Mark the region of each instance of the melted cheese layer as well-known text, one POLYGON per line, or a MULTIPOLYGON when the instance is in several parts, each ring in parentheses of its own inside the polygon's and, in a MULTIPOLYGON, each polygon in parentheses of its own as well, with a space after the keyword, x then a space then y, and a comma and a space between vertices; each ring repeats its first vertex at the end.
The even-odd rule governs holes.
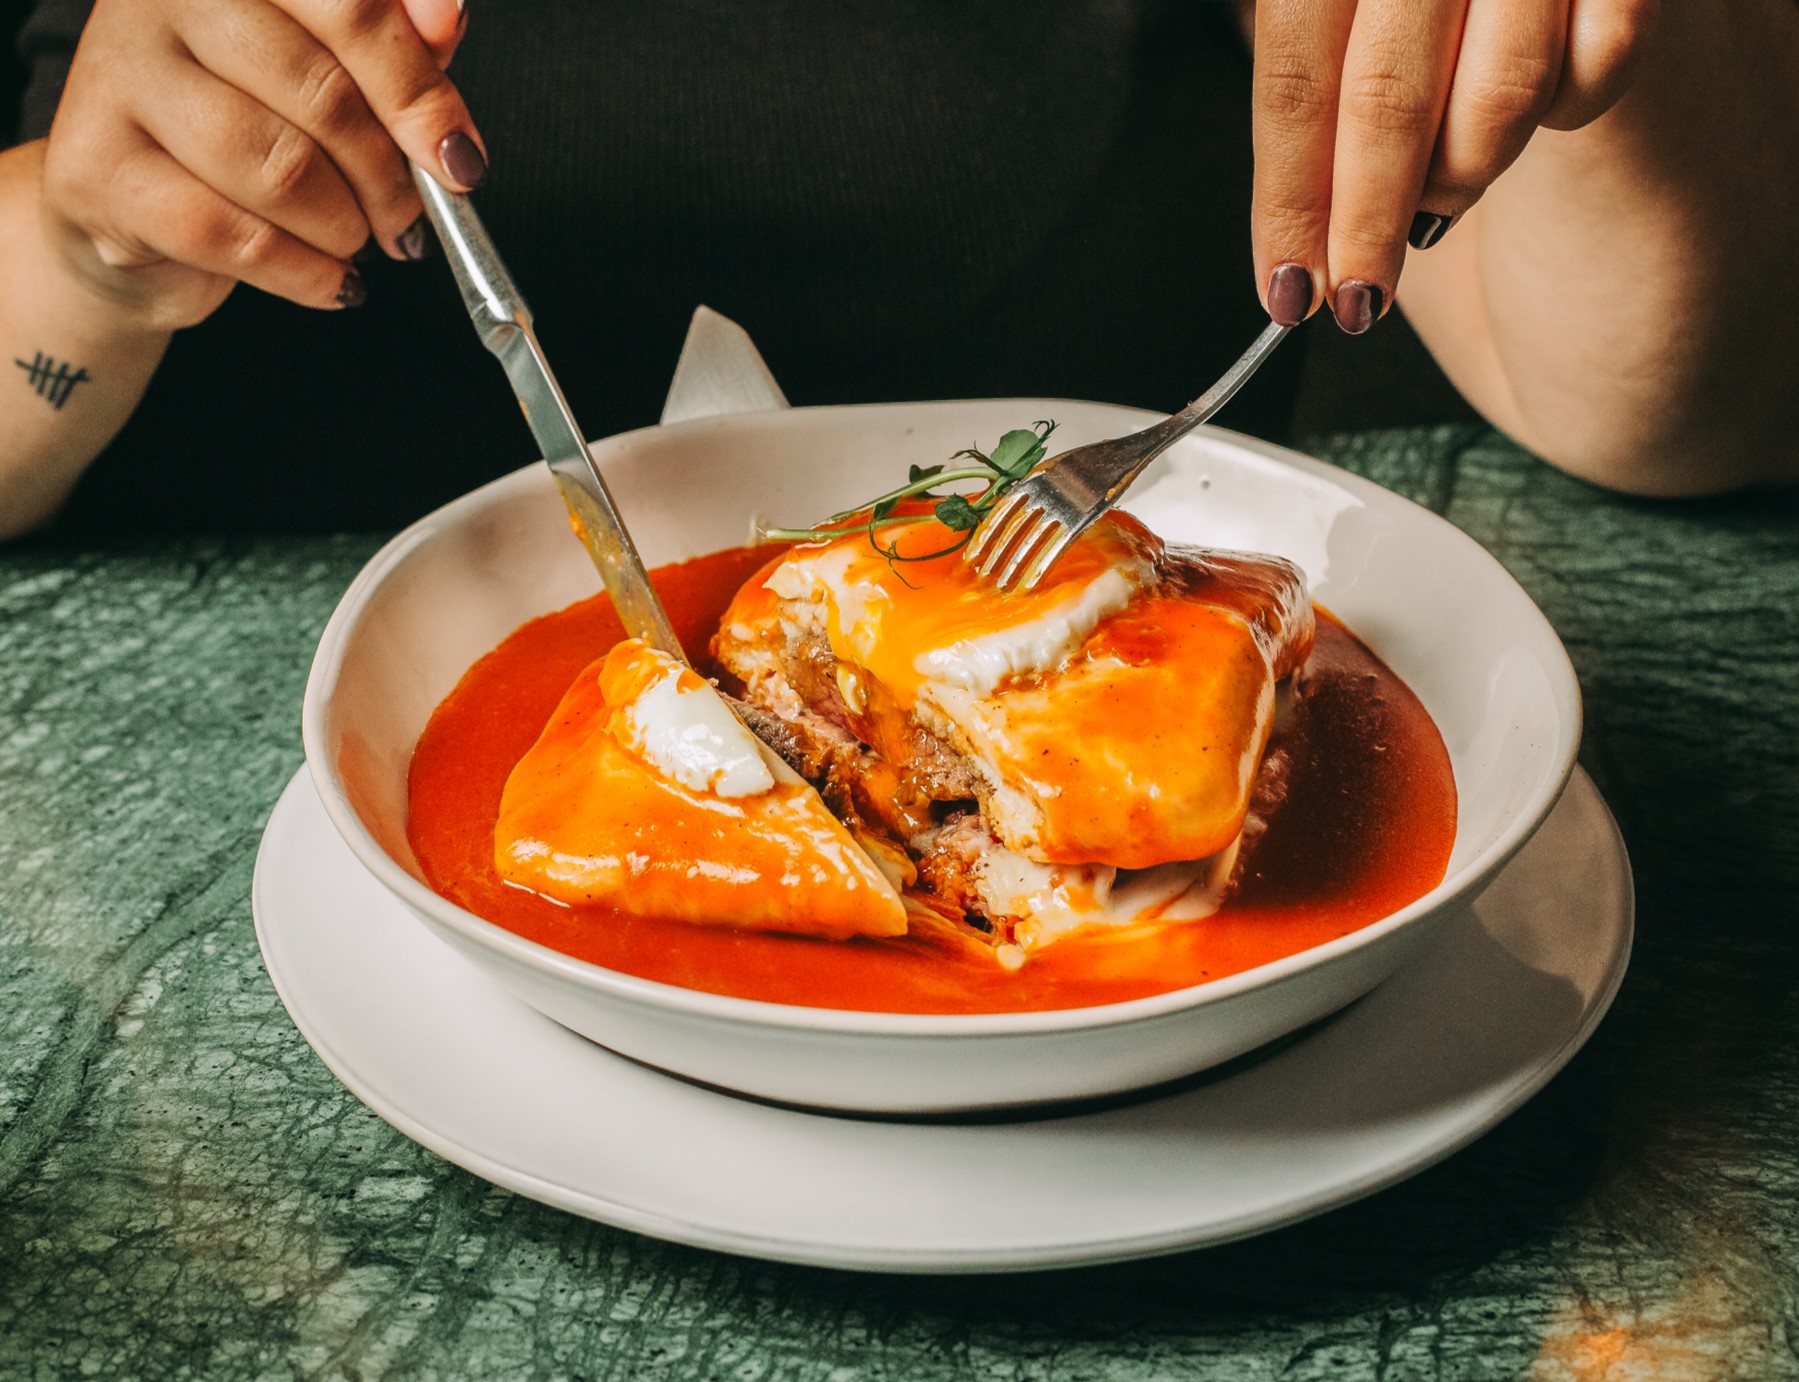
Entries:
POLYGON ((1136 565, 1106 570, 1057 606, 1030 620, 986 634, 958 639, 954 644, 918 653, 913 666, 926 681, 943 683, 982 696, 990 695, 1009 678, 1054 669, 1081 647, 1105 617, 1124 609, 1147 581, 1148 571, 1136 565))
POLYGON ((767 577, 767 590, 818 620, 835 656, 869 671, 908 709, 925 684, 940 683, 984 696, 1010 678, 1053 670, 1079 649, 1104 619, 1126 607, 1154 579, 1161 543, 1134 521, 1118 517, 1089 529, 1057 564, 1053 579, 1032 591, 1001 595, 956 554, 920 561, 906 560, 941 548, 955 537, 935 522, 899 529, 894 545, 899 560, 889 561, 860 531, 822 546, 799 547, 767 577))

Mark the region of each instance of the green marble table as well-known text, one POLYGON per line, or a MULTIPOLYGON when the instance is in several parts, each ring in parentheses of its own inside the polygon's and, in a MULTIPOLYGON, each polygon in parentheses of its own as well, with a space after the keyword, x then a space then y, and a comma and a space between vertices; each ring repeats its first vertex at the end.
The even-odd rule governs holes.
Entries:
POLYGON ((1593 1042, 1545 1092, 1481 1142, 1407 1184, 1309 1223, 1237 1245, 1127 1266, 986 1279, 885 1278, 763 1264, 647 1241, 517 1198, 433 1157, 378 1120, 335 1082, 290 1025, 260 965, 247 895, 265 814, 301 759, 297 708, 313 645, 337 596, 380 539, 375 535, 0 549, 0 1377, 854 1379, 1537 1378, 1685 1379, 1799 1377, 1799 501, 1786 496, 1663 506, 1607 496, 1546 470, 1482 428, 1340 437, 1314 449, 1442 511, 1494 551, 1542 604, 1570 647, 1588 699, 1584 761, 1612 802, 1632 851, 1640 892, 1637 955, 1616 1007, 1593 1042))

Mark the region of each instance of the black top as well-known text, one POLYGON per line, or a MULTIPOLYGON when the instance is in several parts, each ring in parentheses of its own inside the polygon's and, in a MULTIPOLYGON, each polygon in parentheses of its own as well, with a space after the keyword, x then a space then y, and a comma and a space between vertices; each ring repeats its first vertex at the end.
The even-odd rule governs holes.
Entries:
MULTIPOLYGON (((1226 6, 1183 0, 882 0, 479 0, 453 72, 489 143, 493 174, 476 201, 536 313, 540 334, 583 426, 597 436, 655 421, 692 308, 704 302, 744 324, 794 403, 1017 395, 1078 396, 1172 410, 1213 379, 1265 323, 1248 272, 1248 62, 1226 6)), ((62 522, 66 528, 265 529, 396 525, 537 455, 497 364, 479 346, 441 259, 372 265, 366 306, 339 314, 307 311, 240 287, 209 322, 179 335, 138 413, 81 484, 62 522)), ((23 137, 46 131, 86 8, 84 0, 42 0, 21 36, 30 74, 23 137)), ((1301 353, 1289 346, 1220 419, 1240 429, 1278 436, 1288 415, 1301 353)))

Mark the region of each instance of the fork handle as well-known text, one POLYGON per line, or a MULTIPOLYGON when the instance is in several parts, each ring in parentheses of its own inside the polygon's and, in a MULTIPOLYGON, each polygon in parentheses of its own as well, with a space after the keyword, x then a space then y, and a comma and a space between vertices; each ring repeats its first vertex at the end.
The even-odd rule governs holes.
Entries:
POLYGON ((1143 469, 1174 442, 1217 413, 1244 385, 1292 328, 1271 322, 1245 352, 1208 390, 1177 413, 1133 435, 1131 441, 1142 443, 1143 449, 1130 468, 1115 482, 1106 495, 1108 505, 1133 483, 1143 469))

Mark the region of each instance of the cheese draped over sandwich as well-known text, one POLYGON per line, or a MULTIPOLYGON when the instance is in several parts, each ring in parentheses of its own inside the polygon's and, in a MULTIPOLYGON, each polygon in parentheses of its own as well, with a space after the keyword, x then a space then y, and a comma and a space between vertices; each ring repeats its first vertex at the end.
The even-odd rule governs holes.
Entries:
POLYGON ((583 671, 505 785, 495 833, 495 864, 503 879, 568 904, 600 903, 631 912, 699 923, 805 933, 830 939, 903 934, 905 910, 895 887, 806 783, 744 727, 715 688, 680 662, 631 639, 583 671))

